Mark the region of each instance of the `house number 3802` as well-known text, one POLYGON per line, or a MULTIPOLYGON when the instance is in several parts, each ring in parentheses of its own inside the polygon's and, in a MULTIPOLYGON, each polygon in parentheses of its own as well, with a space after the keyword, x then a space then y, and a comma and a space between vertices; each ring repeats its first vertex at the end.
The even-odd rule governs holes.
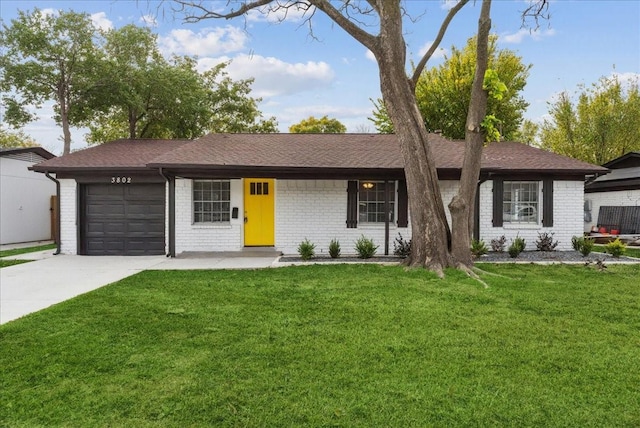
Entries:
POLYGON ((127 184, 131 183, 132 179, 131 177, 126 177, 114 176, 112 177, 111 178, 111 183, 114 184, 127 184))

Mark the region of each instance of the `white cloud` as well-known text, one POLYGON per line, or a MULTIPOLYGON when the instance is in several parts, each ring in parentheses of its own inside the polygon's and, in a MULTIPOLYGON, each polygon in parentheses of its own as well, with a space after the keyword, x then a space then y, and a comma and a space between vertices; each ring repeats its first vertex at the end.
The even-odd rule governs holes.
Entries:
POLYGON ((106 12, 99 12, 97 13, 91 14, 91 19, 94 27, 105 31, 108 30, 113 29, 113 24, 111 20, 107 18, 106 12))
POLYGON ((376 62, 376 59, 374 54, 369 50, 368 49, 365 53, 365 57, 369 60, 376 62))
MULTIPOLYGON (((328 87, 334 79, 334 72, 328 64, 324 62, 288 63, 273 57, 265 57, 257 55, 250 55, 242 54, 232 58, 230 63, 226 70, 234 80, 254 78, 251 95, 255 97, 269 97, 293 94, 328 87)), ((228 61, 229 57, 221 57, 217 58, 204 58, 198 61, 198 69, 204 71, 221 62, 228 61)))
POLYGON ((629 86, 636 85, 636 86, 640 84, 640 73, 630 72, 620 73, 616 72, 612 72, 609 78, 614 78, 624 86, 629 86))
POLYGON ((443 0, 441 5, 441 9, 445 10, 449 10, 453 8, 456 4, 458 4, 460 0, 443 0))
POLYGON ((530 37, 532 40, 537 41, 541 40, 545 38, 554 36, 556 33, 554 29, 541 30, 539 29, 532 30, 523 28, 519 30, 515 33, 509 34, 503 34, 499 36, 499 41, 505 43, 520 44, 526 37, 530 37))
POLYGON ((247 34, 242 30, 236 27, 230 26, 225 27, 207 28, 196 32, 185 29, 173 29, 167 36, 159 38, 159 44, 163 53, 168 54, 182 54, 204 56, 220 55, 226 53, 235 52, 243 49, 248 39, 247 34))
POLYGON ((152 15, 148 14, 140 17, 139 21, 144 25, 148 27, 157 27, 158 23, 156 17, 152 15))
MULTIPOLYGON (((432 59, 442 59, 448 54, 448 50, 444 48, 440 47, 438 47, 434 52, 431 58, 432 59)), ((434 41, 430 41, 426 43, 420 48, 419 53, 420 57, 424 56, 426 53, 431 47, 434 41)))

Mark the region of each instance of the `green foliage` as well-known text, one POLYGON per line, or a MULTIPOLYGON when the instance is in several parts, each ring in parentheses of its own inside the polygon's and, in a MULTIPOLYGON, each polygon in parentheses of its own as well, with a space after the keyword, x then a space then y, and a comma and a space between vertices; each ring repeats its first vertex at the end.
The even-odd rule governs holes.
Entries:
POLYGON ((479 257, 488 253, 488 249, 484 241, 480 240, 473 239, 471 243, 471 252, 474 257, 479 257))
MULTIPOLYGON (((454 139, 464 139, 467 114, 470 102, 472 84, 475 71, 476 55, 476 38, 470 38, 462 50, 452 47, 450 56, 446 58, 442 65, 424 70, 416 86, 416 96, 421 113, 427 127, 430 131, 441 130, 444 136, 454 139)), ((513 140, 516 136, 528 104, 521 95, 526 83, 531 66, 522 64, 522 59, 509 49, 500 50, 497 46, 497 36, 491 36, 489 42, 489 53, 488 74, 485 74, 485 83, 493 93, 495 97, 489 97, 486 114, 495 118, 494 124, 504 139, 513 140)), ((382 101, 373 102, 374 108, 372 122, 380 133, 392 133, 393 129, 382 101)), ((491 137, 495 140, 497 134, 493 133, 491 137)))
POLYGON ((411 239, 405 240, 402 235, 398 232, 398 237, 395 238, 394 243, 394 255, 405 258, 411 254, 411 239))
POLYGON ((579 251, 583 256, 589 255, 592 251, 594 247, 595 239, 583 236, 573 236, 571 240, 572 247, 575 251, 579 251))
POLYGON ((340 256, 341 250, 339 241, 337 239, 333 239, 330 241, 329 248, 329 253, 331 258, 337 258, 340 256))
POLYGON ((5 129, 4 127, 0 126, 0 148, 21 148, 39 146, 31 137, 27 136, 24 132, 20 131, 13 132, 5 129))
POLYGON ((554 251, 557 246, 559 242, 557 240, 553 240, 554 233, 544 232, 542 233, 538 232, 538 238, 536 242, 537 251, 554 251))
POLYGON ((511 244, 508 248, 508 252, 510 256, 510 257, 515 258, 522 252, 524 251, 526 247, 526 243, 524 238, 518 236, 514 239, 513 239, 511 244))
POLYGON ((618 238, 614 239, 616 240, 610 242, 605 245, 605 252, 608 253, 614 257, 617 258, 624 254, 626 249, 626 245, 618 238))
POLYGON ((538 137, 540 126, 536 123, 528 119, 524 119, 520 127, 514 136, 513 140, 529 145, 535 146, 539 145, 538 137))
POLYGON ((315 256, 315 244, 311 243, 306 237, 305 240, 301 242, 298 246, 297 250, 302 260, 307 261, 315 256))
POLYGON ((6 108, 4 121, 14 126, 19 126, 36 118, 27 111, 28 107, 41 107, 45 101, 54 101, 55 121, 63 127, 64 141, 64 153, 69 153, 71 140, 69 129, 70 125, 79 125, 91 112, 86 106, 91 89, 96 86, 96 80, 102 56, 96 45, 98 34, 88 14, 62 11, 47 14, 36 8, 32 12, 19 11, 18 18, 11 20, 10 25, 3 24, 0 34, 0 44, 3 48, 0 57, 0 88, 3 93, 2 103, 6 108))
POLYGON ((357 254, 359 258, 366 259, 370 258, 374 256, 379 246, 376 246, 373 241, 373 240, 362 235, 355 243, 355 249, 357 254))
POLYGON ((289 128, 290 133, 346 133, 346 126, 336 119, 330 119, 326 115, 319 119, 312 116, 299 122, 299 123, 291 125, 289 128))
POLYGON ((506 243, 506 238, 503 234, 501 237, 494 239, 491 240, 491 245, 492 251, 501 253, 504 252, 505 247, 506 243))
POLYGON ((234 81, 225 72, 228 63, 219 64, 202 73, 198 72, 196 59, 188 56, 175 56, 168 60, 161 55, 157 43, 157 36, 148 29, 130 25, 106 32, 104 49, 108 58, 104 66, 106 78, 103 86, 95 93, 96 109, 107 107, 106 111, 89 122, 90 133, 86 139, 93 144, 100 143, 118 138, 196 138, 210 132, 277 132, 275 118, 264 120, 256 105, 260 100, 249 96, 253 79, 234 81))
POLYGON ((630 151, 640 150, 640 84, 637 80, 624 84, 615 76, 608 78, 602 78, 590 88, 580 87, 577 96, 577 102, 566 92, 561 93, 555 101, 549 104, 549 114, 551 118, 543 122, 540 135, 542 147, 553 152, 596 164, 603 164, 630 151))

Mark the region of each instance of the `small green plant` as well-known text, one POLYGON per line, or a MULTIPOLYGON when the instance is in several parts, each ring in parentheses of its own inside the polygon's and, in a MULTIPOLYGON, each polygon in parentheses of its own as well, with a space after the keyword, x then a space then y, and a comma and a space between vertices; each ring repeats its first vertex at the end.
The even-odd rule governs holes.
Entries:
POLYGON ((595 239, 582 236, 573 236, 571 241, 573 249, 580 252, 584 256, 589 255, 592 251, 595 243, 595 239))
POLYGON ((471 252, 474 257, 479 257, 488 253, 488 249, 484 241, 480 240, 476 240, 474 239, 471 243, 471 252))
POLYGON ((614 239, 616 240, 610 242, 605 245, 605 252, 611 254, 614 258, 618 258, 625 253, 626 249, 626 245, 618 238, 614 239))
POLYGON ((297 249, 299 254, 301 258, 305 261, 309 260, 315 256, 315 244, 311 243, 306 237, 305 240, 300 243, 297 249))
POLYGON ((508 252, 511 258, 515 258, 526 248, 526 244, 525 239, 518 236, 514 239, 513 239, 511 244, 508 249, 508 252))
POLYGON ((491 245, 492 251, 501 253, 504 252, 506 244, 506 238, 503 234, 501 237, 494 239, 491 240, 491 245))
POLYGON ((536 242, 536 246, 538 251, 554 251, 558 244, 557 240, 554 241, 553 238, 554 233, 544 232, 542 233, 538 232, 538 238, 536 242))
POLYGON ((394 242, 394 255, 404 258, 408 257, 411 252, 411 240, 406 241, 399 232, 397 237, 394 242))
POLYGON ((331 258, 338 258, 340 255, 341 251, 339 242, 337 239, 333 239, 330 241, 329 248, 329 254, 331 258))
POLYGON ((355 249, 357 253, 359 258, 366 259, 370 258, 374 256, 379 246, 376 246, 373 241, 373 240, 362 235, 355 243, 355 249))

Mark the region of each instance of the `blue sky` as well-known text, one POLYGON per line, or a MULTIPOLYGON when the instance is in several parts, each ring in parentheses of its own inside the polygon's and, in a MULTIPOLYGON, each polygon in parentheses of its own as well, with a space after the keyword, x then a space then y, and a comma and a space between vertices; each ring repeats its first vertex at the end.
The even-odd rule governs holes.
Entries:
MULTIPOLYGON (((371 98, 376 99, 380 94, 377 66, 366 49, 318 12, 312 20, 314 39, 300 16, 291 13, 284 22, 278 22, 275 16, 254 15, 229 21, 209 20, 190 25, 166 8, 164 13, 158 13, 158 2, 121 0, 57 1, 1 0, 0 15, 6 25, 16 16, 18 10, 46 9, 82 11, 92 15, 95 25, 105 28, 118 28, 124 24, 149 25, 158 36, 163 54, 198 55, 200 68, 204 69, 225 60, 232 60, 228 70, 233 79, 254 77, 252 96, 263 98, 260 108, 266 116, 276 116, 281 132, 287 132, 290 125, 310 116, 336 118, 347 126, 349 132, 376 131, 368 119, 372 111, 371 98)), ((640 1, 632 0, 559 0, 550 2, 551 21, 542 21, 536 31, 522 27, 520 13, 528 3, 522 0, 494 0, 492 8, 493 33, 499 35, 499 47, 514 50, 525 63, 533 66, 523 95, 530 105, 524 117, 540 122, 547 112, 547 103, 561 91, 575 92, 581 84, 589 86, 601 77, 617 73, 625 80, 640 75, 640 1)), ((404 28, 410 58, 416 61, 434 38, 448 6, 443 0, 407 0, 407 8, 417 22, 407 21, 404 28)), ((427 66, 439 65, 451 46, 462 47, 476 31, 480 3, 466 5, 454 19, 441 45, 442 50, 427 66)), ((23 130, 56 155, 62 152, 61 129, 53 122, 51 105, 38 111, 40 119, 23 130)), ((72 150, 84 147, 84 129, 73 129, 72 150)), ((227 0, 209 2, 215 7, 223 7, 227 0)))

